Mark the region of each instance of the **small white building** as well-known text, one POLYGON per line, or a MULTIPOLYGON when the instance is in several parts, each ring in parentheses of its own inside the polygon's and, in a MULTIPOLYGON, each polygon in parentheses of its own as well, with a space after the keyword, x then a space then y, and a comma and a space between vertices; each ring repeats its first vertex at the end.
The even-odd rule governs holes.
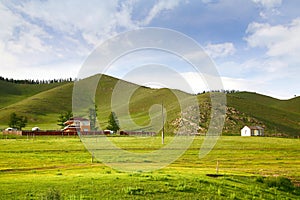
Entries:
POLYGON ((241 130, 241 136, 263 136, 264 134, 264 128, 263 128, 259 126, 244 126, 241 130))
POLYGON ((34 127, 33 126, 32 131, 40 131, 40 128, 38 127, 34 127))

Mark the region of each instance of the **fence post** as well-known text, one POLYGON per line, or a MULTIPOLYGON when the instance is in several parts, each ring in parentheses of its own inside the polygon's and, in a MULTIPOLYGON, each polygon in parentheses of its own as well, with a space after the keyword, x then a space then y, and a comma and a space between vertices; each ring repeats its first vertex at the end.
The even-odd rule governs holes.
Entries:
POLYGON ((94 163, 94 153, 92 153, 91 162, 92 163, 94 163))

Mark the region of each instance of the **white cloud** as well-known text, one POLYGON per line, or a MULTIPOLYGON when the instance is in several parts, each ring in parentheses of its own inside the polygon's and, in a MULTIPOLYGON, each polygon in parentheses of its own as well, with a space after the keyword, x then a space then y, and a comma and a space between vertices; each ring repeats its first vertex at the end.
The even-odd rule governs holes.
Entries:
POLYGON ((15 57, 7 51, 7 50, 4 43, 1 40, 0 43, 0 63, 2 64, 1 68, 3 69, 3 67, 8 66, 15 66, 17 63, 17 58, 15 57))
POLYGON ((153 67, 151 70, 151 76, 149 76, 149 70, 138 70, 131 74, 130 73, 123 77, 118 77, 127 81, 135 83, 139 85, 155 88, 169 88, 176 89, 190 93, 194 94, 210 90, 222 89, 219 84, 218 87, 214 84, 209 87, 206 80, 210 78, 214 79, 218 77, 213 77, 204 76, 196 72, 186 72, 182 73, 176 72, 165 67, 160 66, 160 69, 153 67))
POLYGON ((210 44, 206 45, 204 49, 208 54, 210 56, 213 58, 224 57, 234 54, 236 50, 233 44, 231 43, 223 43, 219 44, 210 44))
POLYGON ((260 16, 264 19, 272 18, 273 16, 280 15, 280 13, 278 9, 278 7, 280 7, 282 3, 282 0, 252 0, 252 1, 260 6, 262 10, 259 12, 260 16))
POLYGON ((2 68, 1 71, 1 76, 5 75, 4 76, 9 78, 20 79, 37 79, 41 80, 43 79, 45 80, 52 79, 76 77, 78 70, 80 67, 81 63, 79 62, 74 61, 74 62, 65 62, 47 64, 43 65, 33 66, 27 67, 29 66, 21 66, 16 67, 12 66, 8 68, 2 68), (64 72, 68 71, 68 73, 64 72))
MULTIPOLYGON (((86 2, 78 0, 68 0, 59 2, 55 0, 39 1, 29 0, 25 1, 0 1, 0 67, 2 76, 17 77, 31 76, 30 72, 34 72, 38 77, 55 75, 55 71, 60 76, 69 76, 69 74, 77 74, 74 70, 79 68, 83 61, 98 44, 108 38, 122 31, 130 30, 141 26, 145 26, 174 10, 180 7, 181 3, 189 1, 176 0, 156 1, 141 3, 136 0, 125 0, 101 1, 93 0, 86 2)), ((227 77, 239 77, 239 79, 225 80, 229 86, 253 85, 253 82, 248 82, 248 73, 252 81, 255 77, 255 82, 261 80, 269 83, 280 78, 300 75, 298 52, 300 52, 300 19, 296 19, 288 24, 274 25, 276 19, 282 19, 279 15, 270 23, 262 23, 252 22, 248 27, 245 39, 253 57, 243 54, 246 50, 239 53, 233 43, 210 43, 205 48, 206 52, 213 58, 221 58, 228 63, 235 63, 234 68, 223 68, 227 77), (261 48, 258 53, 253 53, 253 48, 261 48), (231 59, 245 59, 248 61, 230 60, 231 59), (239 82, 244 84, 233 85, 239 82), (238 55, 229 57, 234 54, 238 55)), ((278 14, 278 10, 285 11, 279 7, 285 2, 280 0, 253 0, 250 4, 256 3, 259 10, 264 18, 268 18, 270 14, 278 14)), ((187 72, 184 76, 198 86, 203 84, 197 83, 197 79, 193 78, 185 67, 180 66, 181 72, 187 72)), ((201 54, 189 54, 184 58, 201 58, 206 55, 201 54)), ((188 23, 184 25, 188 33, 194 32, 194 28, 188 23)), ((215 3, 219 0, 202 0, 203 3, 215 3)), ((178 24, 178 28, 182 28, 183 24, 178 24)), ((174 16, 168 15, 174 20, 174 16)), ((244 17, 243 13, 238 16, 244 17)))
POLYGON ((98 43, 115 34, 118 27, 133 28, 130 19, 130 3, 126 4, 124 2, 118 11, 118 1, 102 1, 104 2, 94 1, 85 2, 79 1, 67 1, 59 2, 51 0, 47 1, 25 1, 17 3, 8 1, 0 2, 0 59, 2 76, 30 78, 30 74, 23 73, 23 69, 26 71, 40 71, 46 75, 52 73, 45 73, 50 67, 53 72, 58 72, 58 76, 69 76, 69 71, 63 71, 61 67, 64 64, 71 63, 75 65, 82 64, 82 61, 98 43), (74 59, 80 62, 75 64, 74 59))
POLYGON ((160 0, 159 2, 154 5, 148 14, 146 18, 145 18, 141 24, 144 25, 148 25, 161 11, 165 10, 169 10, 173 9, 179 5, 180 1, 181 0, 160 0))
POLYGON ((270 95, 277 98, 286 99, 292 97, 291 90, 298 90, 299 86, 299 83, 295 82, 297 74, 299 74, 299 69, 291 67, 285 61, 278 58, 274 58, 256 57, 258 58, 249 59, 242 62, 231 62, 221 63, 218 67, 219 71, 222 76, 223 83, 225 89, 233 89, 243 91, 255 91, 263 94, 270 95))
POLYGON ((11 11, 2 4, 0 2, 0 28, 1 26, 0 32, 0 36, 2 40, 6 40, 10 38, 8 37, 11 36, 13 32, 14 27, 20 23, 19 21, 19 17, 17 16, 12 15, 11 11))
POLYGON ((69 0, 58 2, 56 0, 38 1, 33 1, 32 0, 19 2, 7 1, 0 2, 0 40, 0 60, 2 64, 1 71, 5 71, 9 73, 7 69, 14 67, 19 68, 23 67, 32 68, 32 66, 44 66, 53 63, 63 63, 72 62, 72 60, 81 60, 89 55, 89 54, 95 47, 108 38, 113 36, 122 31, 130 30, 149 23, 158 15, 163 11, 173 9, 179 4, 179 0, 157 1, 144 18, 133 20, 133 12, 134 6, 137 0, 132 0, 120 1, 116 0, 110 1, 102 1, 92 0, 87 2, 83 2, 79 0, 69 0))
POLYGON ((256 89, 260 87, 263 83, 264 85, 264 81, 260 81, 253 79, 237 78, 226 77, 222 77, 222 81, 224 86, 224 89, 229 90, 249 91, 256 91, 256 89))
POLYGON ((15 24, 19 24, 19 20, 17 16, 13 16, 10 11, 9 9, 8 9, 0 3, 0 27, 2 27, 0 30, 0 62, 3 66, 4 64, 8 65, 12 65, 15 64, 16 58, 9 52, 8 51, 6 43, 11 37, 12 36, 15 24))
POLYGON ((115 24, 118 24, 118 26, 124 27, 128 29, 133 29, 138 27, 137 23, 132 20, 133 11, 133 7, 136 2, 136 0, 132 0, 130 1, 126 1, 121 3, 120 7, 120 11, 115 13, 115 24))
MULTIPOLYGON (((199 93, 203 91, 207 91, 210 90, 210 89, 206 81, 204 76, 200 75, 199 73, 191 72, 187 72, 185 73, 181 73, 181 76, 184 78, 191 88, 191 91, 188 91, 194 93, 199 93)), ((179 87, 180 87, 180 85, 176 86, 179 87)))
POLYGON ((225 90, 236 90, 243 91, 256 92, 265 95, 271 96, 275 98, 282 99, 288 99, 293 97, 289 91, 285 89, 273 84, 262 78, 250 78, 244 79, 246 78, 240 78, 222 77, 222 80, 224 87, 225 90))
POLYGON ((272 25, 267 23, 260 23, 254 22, 249 25, 246 32, 247 36, 244 38, 249 46, 246 52, 252 52, 256 51, 261 53, 254 53, 255 57, 247 57, 242 61, 236 61, 221 63, 218 67, 223 77, 224 89, 234 89, 250 91, 254 91, 282 99, 291 98, 300 86, 297 80, 300 73, 299 65, 300 65, 299 55, 300 49, 300 41, 299 37, 300 33, 300 19, 294 19, 293 21, 287 24, 272 25))
POLYGON ((213 0, 203 0, 201 1, 205 4, 208 4, 213 2, 213 0))
POLYGON ((283 99, 287 99, 292 97, 289 92, 281 88, 281 89, 276 85, 273 86, 269 80, 262 78, 261 74, 256 74, 259 76, 243 78, 221 77, 212 77, 194 72, 178 73, 176 74, 168 73, 167 77, 166 74, 158 71, 151 71, 156 76, 150 76, 146 73, 139 73, 138 76, 136 75, 125 77, 125 81, 126 80, 142 85, 158 88, 165 87, 177 89, 191 93, 200 93, 204 91, 215 90, 234 90, 256 92, 263 94, 272 96, 276 98, 283 99), (208 85, 208 81, 211 83, 215 81, 221 81, 221 85, 219 84, 214 84, 208 85))
MULTIPOLYGON (((283 25, 274 25, 258 23, 254 22, 249 25, 247 31, 248 36, 245 38, 250 48, 263 48, 266 52, 256 59, 256 66, 260 67, 262 72, 266 74, 263 78, 272 81, 276 84, 277 80, 284 79, 290 79, 296 75, 294 74, 300 74, 300 69, 299 67, 300 63, 299 59, 300 45, 300 19, 294 19, 291 23, 283 25)), ((299 83, 292 86, 295 88, 299 88, 299 83)), ((253 63, 249 66, 253 68, 253 63)))
POLYGON ((262 47, 267 49, 267 55, 272 57, 279 56, 296 56, 298 57, 300 49, 300 19, 295 19, 290 23, 286 25, 277 25, 273 26, 269 24, 265 24, 259 23, 254 22, 249 25, 246 31, 248 35, 245 39, 250 47, 262 47))
MULTIPOLYGON (((84 3, 78 0, 69 0, 58 2, 54 0, 50 0, 48 1, 26 1, 19 5, 14 5, 14 8, 21 12, 25 14, 32 20, 38 21, 44 25, 50 27, 54 31, 58 33, 70 35, 70 36, 82 33, 83 37, 91 34, 99 38, 109 35, 110 32, 114 25, 113 23, 114 19, 114 13, 116 12, 117 4, 118 2, 116 0, 112 1, 101 1, 101 3, 98 1, 89 1, 84 3)), ((87 41, 91 42, 87 36, 87 41)))
POLYGON ((270 9, 281 5, 282 1, 283 0, 252 0, 253 2, 258 4, 268 9, 270 9))

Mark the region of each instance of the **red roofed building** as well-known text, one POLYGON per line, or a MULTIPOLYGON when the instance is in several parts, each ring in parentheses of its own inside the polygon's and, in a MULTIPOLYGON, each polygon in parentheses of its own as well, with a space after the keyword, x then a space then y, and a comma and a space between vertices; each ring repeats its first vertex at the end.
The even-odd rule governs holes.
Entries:
POLYGON ((75 117, 71 118, 63 124, 66 126, 63 130, 65 132, 75 132, 79 131, 82 132, 86 132, 90 131, 90 121, 88 119, 79 117, 75 117))

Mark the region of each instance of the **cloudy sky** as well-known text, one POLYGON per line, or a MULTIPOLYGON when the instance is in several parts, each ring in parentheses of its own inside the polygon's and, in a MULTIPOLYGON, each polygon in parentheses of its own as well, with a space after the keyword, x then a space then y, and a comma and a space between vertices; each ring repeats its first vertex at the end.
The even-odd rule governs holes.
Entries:
MULTIPOLYGON (((97 46, 113 36, 123 32, 145 27, 159 27, 171 29, 182 33, 198 42, 212 59, 222 79, 225 89, 231 89, 252 91, 283 99, 288 99, 300 94, 300 83, 299 79, 300 69, 300 1, 294 0, 169 0, 160 1, 156 0, 118 0, 105 1, 91 0, 87 1, 73 0, 58 1, 54 0, 28 0, 20 1, 0 0, 0 64, 1 76, 10 78, 21 79, 27 78, 42 79, 76 77, 83 63, 97 46)), ((192 71, 185 70, 185 75, 192 80, 192 71)), ((185 64, 178 60, 177 67, 186 68, 185 64)), ((206 87, 195 86, 195 90, 201 90, 206 87)), ((202 84, 194 80, 194 85, 202 84)), ((148 57, 152 54, 148 52, 148 57)))

